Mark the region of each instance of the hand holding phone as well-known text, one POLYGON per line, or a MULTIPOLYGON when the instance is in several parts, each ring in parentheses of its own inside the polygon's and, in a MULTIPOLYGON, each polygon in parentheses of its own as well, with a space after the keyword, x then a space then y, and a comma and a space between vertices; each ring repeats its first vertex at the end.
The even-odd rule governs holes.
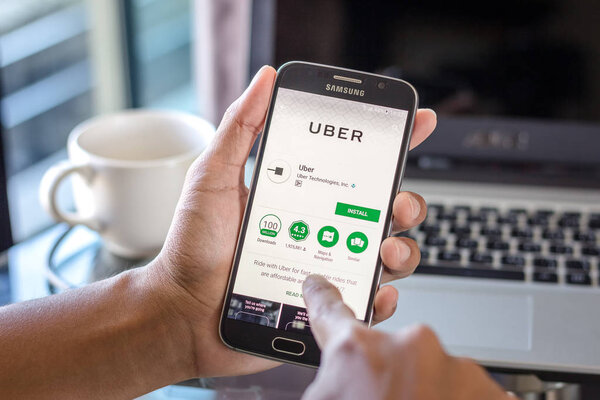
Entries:
POLYGON ((328 66, 293 61, 280 68, 271 99, 239 237, 220 325, 220 334, 225 344, 234 349, 278 360, 313 366, 319 365, 320 352, 312 336, 301 290, 302 283, 310 274, 321 274, 338 287, 358 319, 370 324, 373 316, 373 307, 382 271, 380 245, 391 233, 392 207, 401 182, 417 107, 417 93, 411 85, 401 80, 328 66))
MULTIPOLYGON (((180 331, 180 344, 192 358, 181 363, 189 363, 193 369, 188 377, 199 376, 239 375, 261 371, 279 365, 273 361, 230 350, 222 342, 218 334, 219 321, 238 234, 248 191, 243 182, 244 168, 249 153, 258 133, 262 130, 275 78, 275 70, 265 66, 257 75, 243 95, 230 107, 217 130, 217 135, 209 147, 190 169, 164 248, 150 269, 151 275, 156 275, 170 294, 160 305, 173 310, 174 326, 171 336, 180 331)), ((382 259, 388 270, 384 270, 382 281, 388 281, 410 274, 418 264, 419 256, 417 245, 407 239, 390 237, 382 244, 382 259), (410 247, 410 256, 405 261, 395 249, 400 241, 410 247)), ((425 203, 419 195, 402 191, 395 199, 394 220, 401 229, 408 229, 420 223, 425 214, 425 203), (414 201, 422 205, 419 216, 414 219, 409 211, 414 201)), ((394 310, 397 294, 392 286, 385 286, 376 294, 374 321, 387 319, 394 310)), ((435 114, 429 110, 418 110, 411 142, 411 148, 425 140, 435 127, 435 114)))

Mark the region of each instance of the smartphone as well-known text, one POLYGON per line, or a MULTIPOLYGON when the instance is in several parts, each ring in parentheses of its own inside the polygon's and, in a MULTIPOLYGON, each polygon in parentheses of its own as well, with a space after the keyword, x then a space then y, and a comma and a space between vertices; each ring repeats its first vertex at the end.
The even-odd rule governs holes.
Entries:
POLYGON ((400 187, 418 101, 416 90, 405 81, 363 72, 303 62, 290 62, 283 65, 278 71, 256 159, 253 177, 236 250, 220 323, 220 335, 224 343, 234 349, 280 361, 318 367, 321 353, 310 331, 310 324, 302 295, 302 283, 309 274, 321 274, 340 289, 345 302, 360 320, 371 323, 374 297, 379 285, 381 273, 380 244, 390 233, 393 201, 400 187))

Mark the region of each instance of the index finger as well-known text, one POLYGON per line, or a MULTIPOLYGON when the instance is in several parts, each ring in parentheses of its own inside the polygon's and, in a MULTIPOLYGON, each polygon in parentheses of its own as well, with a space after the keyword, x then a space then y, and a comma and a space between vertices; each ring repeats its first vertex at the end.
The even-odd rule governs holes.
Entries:
POLYGON ((303 284, 303 295, 308 311, 311 330, 317 342, 321 348, 324 348, 328 342, 336 333, 341 331, 344 325, 357 323, 355 315, 347 305, 343 302, 341 294, 337 288, 321 275, 310 275, 303 284))

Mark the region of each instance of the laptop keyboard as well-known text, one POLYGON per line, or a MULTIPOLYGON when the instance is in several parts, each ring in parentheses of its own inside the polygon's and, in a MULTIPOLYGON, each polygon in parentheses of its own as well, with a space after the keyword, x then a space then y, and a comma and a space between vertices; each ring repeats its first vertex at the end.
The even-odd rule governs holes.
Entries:
POLYGON ((572 210, 533 209, 525 207, 476 206, 465 204, 448 204, 430 203, 427 219, 418 227, 398 235, 414 238, 421 248, 422 258, 416 273, 499 279, 555 285, 589 286, 596 287, 600 286, 598 267, 600 252, 600 212, 584 212, 572 210))

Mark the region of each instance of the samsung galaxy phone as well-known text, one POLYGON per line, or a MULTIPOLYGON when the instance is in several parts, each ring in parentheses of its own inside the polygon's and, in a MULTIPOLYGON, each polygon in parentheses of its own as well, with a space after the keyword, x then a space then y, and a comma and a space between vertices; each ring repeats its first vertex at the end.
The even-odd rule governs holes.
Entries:
POLYGON ((390 234, 393 201, 399 189, 404 168, 417 104, 417 93, 411 85, 401 80, 340 68, 301 62, 290 62, 279 68, 256 160, 253 178, 236 250, 220 324, 220 335, 225 344, 237 350, 277 360, 312 366, 319 365, 320 351, 311 333, 309 321, 302 295, 302 283, 309 274, 321 274, 339 288, 346 303, 360 320, 371 323, 373 303, 381 275, 380 243, 390 234))

